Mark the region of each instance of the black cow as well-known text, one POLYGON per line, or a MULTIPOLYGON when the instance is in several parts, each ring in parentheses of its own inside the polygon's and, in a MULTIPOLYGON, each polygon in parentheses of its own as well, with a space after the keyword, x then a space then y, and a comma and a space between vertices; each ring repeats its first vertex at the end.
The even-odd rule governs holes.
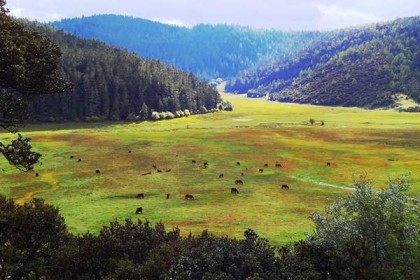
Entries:
POLYGON ((70 159, 73 159, 75 157, 72 155, 71 154, 70 159))
POLYGON ((166 195, 166 199, 169 199, 170 197, 170 193, 167 193, 166 195))
POLYGON ((159 169, 156 171, 160 173, 163 171, 159 169))
POLYGON ((144 193, 140 193, 138 194, 137 195, 137 199, 144 199, 144 193))
POLYGON ((281 187, 281 189, 289 190, 289 186, 287 184, 283 184, 281 187))
POLYGON ((138 207, 136 210, 136 214, 142 214, 142 209, 143 211, 142 207, 138 207))
POLYGON ((327 161, 326 166, 331 166, 331 164, 332 163, 328 162, 327 161))
POLYGON ((80 158, 79 157, 78 162, 81 162, 83 160, 80 158))
POLYGON ((236 163, 239 167, 240 166, 240 162, 239 161, 236 163))
POLYGON ((224 174, 222 172, 219 176, 219 178, 224 178, 224 174))
POLYGON ((276 162, 275 167, 282 167, 282 165, 280 163, 276 162))
POLYGON ((235 179, 235 184, 238 185, 243 185, 243 181, 239 179, 237 179, 236 181, 235 179))
POLYGON ((39 175, 39 173, 36 173, 35 176, 38 177, 39 175))
POLYGON ((241 176, 244 176, 244 172, 241 172, 241 176))
POLYGON ((98 169, 95 171, 96 173, 97 174, 101 173, 99 169, 98 169))
POLYGON ((195 165, 196 161, 197 160, 192 160, 192 164, 193 162, 195 165))
POLYGON ((259 169, 258 171, 259 173, 263 173, 263 169, 259 169))
POLYGON ((186 194, 185 197, 186 200, 194 200, 195 199, 193 195, 189 194, 186 194))
POLYGON ((171 169, 167 169, 166 172, 171 172, 171 169))
POLYGON ((239 194, 239 192, 237 188, 231 188, 231 193, 234 194, 239 194))

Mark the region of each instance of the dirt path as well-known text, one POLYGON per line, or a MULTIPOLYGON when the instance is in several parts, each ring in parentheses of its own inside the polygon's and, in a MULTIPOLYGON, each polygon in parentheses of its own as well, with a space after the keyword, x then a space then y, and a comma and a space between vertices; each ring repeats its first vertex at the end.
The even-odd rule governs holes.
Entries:
POLYGON ((293 176, 290 176, 293 178, 300 181, 311 183, 321 186, 326 187, 342 189, 346 190, 350 190, 354 191, 355 189, 356 188, 341 185, 337 185, 323 182, 321 182, 309 179, 305 179, 293 176))
POLYGON ((28 202, 37 194, 49 191, 54 191, 58 189, 59 187, 58 181, 54 179, 53 174, 53 173, 49 172, 51 173, 46 173, 40 176, 39 178, 50 186, 50 188, 46 190, 37 190, 26 192, 23 197, 20 198, 16 200, 17 203, 22 205, 26 202, 28 202))

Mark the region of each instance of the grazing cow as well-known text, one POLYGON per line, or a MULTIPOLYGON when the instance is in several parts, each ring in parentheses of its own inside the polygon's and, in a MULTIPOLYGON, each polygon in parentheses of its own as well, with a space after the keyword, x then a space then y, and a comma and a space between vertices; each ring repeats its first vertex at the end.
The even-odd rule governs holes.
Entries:
POLYGON ((169 199, 170 197, 170 193, 167 193, 166 195, 166 199, 169 199))
POLYGON ((331 164, 332 163, 328 162, 327 161, 326 166, 331 166, 331 164))
POLYGON ((157 172, 161 173, 162 171, 163 170, 157 169, 157 172))
POLYGON ((231 193, 234 194, 239 194, 239 192, 237 188, 231 188, 231 193))
POLYGON ((83 160, 80 158, 79 157, 78 162, 81 162, 83 160))
POLYGON ((192 164, 193 162, 195 165, 196 161, 197 160, 192 160, 192 164))
POLYGON ((281 187, 281 189, 289 190, 289 186, 287 184, 283 184, 281 187))
POLYGON ((154 167, 152 168, 157 169, 157 166, 155 164, 151 166, 154 167))
POLYGON ((244 172, 241 172, 241 176, 244 176, 244 172))
POLYGON ((224 174, 222 172, 219 176, 219 178, 224 178, 224 174))
POLYGON ((240 162, 239 161, 236 163, 239 167, 240 166, 240 162))
POLYGON ((258 171, 259 173, 263 173, 263 169, 259 169, 258 171))
POLYGON ((73 159, 75 157, 72 155, 71 154, 70 159, 73 159))
POLYGON ((185 197, 186 200, 194 200, 195 199, 193 195, 189 194, 186 194, 185 197))
POLYGON ((276 162, 275 167, 282 167, 282 165, 280 163, 276 162))
POLYGON ((100 170, 98 168, 95 172, 97 173, 95 174, 99 174, 100 172, 100 170))
POLYGON ((142 214, 142 209, 143 211, 142 207, 138 207, 136 210, 136 214, 142 214))
POLYGON ((235 179, 235 184, 238 185, 243 185, 243 181, 239 179, 237 179, 236 181, 235 179))
POLYGON ((204 162, 204 166, 208 166, 209 165, 208 162, 204 162))
POLYGON ((131 153, 133 151, 129 150, 128 153, 131 153))
POLYGON ((39 173, 36 173, 35 176, 38 177, 39 175, 39 173))
POLYGON ((171 169, 167 169, 166 172, 171 172, 171 169))
POLYGON ((264 167, 268 167, 268 163, 266 163, 265 162, 264 167))
POLYGON ((140 193, 138 194, 137 195, 137 199, 144 199, 144 193, 140 193))

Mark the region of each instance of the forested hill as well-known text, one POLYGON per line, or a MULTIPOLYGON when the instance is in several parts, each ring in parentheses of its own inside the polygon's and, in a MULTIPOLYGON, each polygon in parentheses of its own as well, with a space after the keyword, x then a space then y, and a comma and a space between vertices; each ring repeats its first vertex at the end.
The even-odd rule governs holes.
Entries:
POLYGON ((221 99, 218 92, 210 86, 201 82, 192 75, 165 65, 161 61, 140 58, 135 54, 108 46, 104 43, 93 40, 81 39, 63 32, 54 30, 49 26, 26 23, 33 28, 45 34, 61 47, 63 54, 62 58, 64 76, 75 85, 70 93, 43 96, 33 101, 32 110, 33 118, 42 121, 115 120, 134 119, 137 115, 144 119, 150 118, 152 111, 177 113, 175 112, 186 109, 193 113, 204 106, 208 109, 216 108, 221 99))
POLYGON ((116 46, 130 50, 144 57, 163 60, 161 61, 192 73, 199 77, 204 79, 233 77, 241 71, 257 65, 262 61, 289 55, 314 41, 321 40, 329 37, 330 33, 312 32, 281 32, 272 30, 258 31, 243 27, 227 25, 207 25, 201 24, 191 28, 179 27, 132 17, 112 15, 98 15, 96 16, 68 19, 50 23, 55 27, 84 38, 94 38, 116 46))
POLYGON ((244 72, 227 84, 226 90, 232 92, 243 92, 268 93, 271 99, 287 102, 307 103, 325 105, 356 106, 370 108, 383 107, 393 104, 393 94, 402 93, 409 95, 416 101, 420 102, 420 16, 396 20, 391 22, 344 30, 334 33, 335 36, 326 42, 315 44, 309 48, 303 50, 298 54, 275 62, 250 72, 244 72))

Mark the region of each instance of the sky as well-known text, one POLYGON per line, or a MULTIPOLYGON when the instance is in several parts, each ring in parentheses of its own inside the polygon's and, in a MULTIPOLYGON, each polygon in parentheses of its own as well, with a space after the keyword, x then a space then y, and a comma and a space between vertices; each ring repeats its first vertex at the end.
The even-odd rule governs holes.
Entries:
POLYGON ((5 0, 12 15, 42 22, 54 21, 59 19, 103 14, 113 14, 133 16, 167 23, 190 27, 200 23, 215 24, 224 23, 251 27, 257 29, 302 30, 328 30, 390 20, 400 17, 415 16, 420 15, 420 0, 284 0, 34 0, 5 0))

